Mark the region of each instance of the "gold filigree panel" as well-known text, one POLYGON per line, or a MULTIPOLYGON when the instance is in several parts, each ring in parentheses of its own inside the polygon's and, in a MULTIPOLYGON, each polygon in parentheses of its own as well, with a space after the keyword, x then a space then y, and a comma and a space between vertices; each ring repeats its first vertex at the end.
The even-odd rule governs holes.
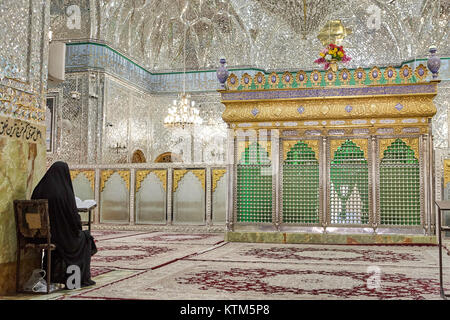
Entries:
POLYGON ((113 170, 104 170, 101 172, 100 183, 100 192, 102 192, 104 190, 105 184, 114 172, 113 170))
POLYGON ((444 189, 450 181, 450 159, 444 159, 444 189))
POLYGON ((198 178, 202 185, 203 190, 205 191, 206 189, 206 179, 205 170, 203 169, 199 169, 197 170, 191 170, 192 173, 198 178))
POLYGON ((70 170, 70 174, 72 182, 79 174, 82 174, 89 180, 92 191, 96 190, 95 189, 95 171, 93 170, 70 170))
POLYGON ((165 170, 153 170, 152 173, 156 175, 162 183, 164 191, 167 191, 167 171, 165 170))
MULTIPOLYGON (((420 159, 419 146, 419 139, 417 138, 403 138, 399 139, 401 140, 407 144, 414 152, 414 156, 418 159, 420 159)), ((379 142, 379 160, 383 159, 384 155, 384 151, 394 142, 395 142, 396 138, 392 138, 388 139, 380 139, 379 142)))
POLYGON ((120 171, 116 171, 122 178, 126 184, 128 191, 130 188, 130 171, 126 170, 118 170, 120 171))
POLYGON ((420 159, 419 144, 419 139, 417 138, 402 138, 403 141, 406 142, 407 145, 411 147, 414 152, 416 158, 419 159, 420 159))
POLYGON ((175 192, 178 187, 178 185, 182 178, 189 172, 191 172, 198 178, 202 185, 203 190, 206 190, 206 179, 205 170, 203 169, 193 169, 189 170, 185 169, 181 169, 177 170, 174 170, 173 177, 173 192, 175 192))
POLYGON ((378 141, 379 145, 379 159, 382 159, 384 156, 384 152, 387 148, 389 146, 397 139, 381 139, 378 141))
MULTIPOLYGON (((349 140, 355 143, 364 153, 364 156, 367 160, 368 152, 368 139, 347 139, 349 140)), ((337 150, 346 140, 346 139, 340 139, 338 140, 330 140, 330 154, 331 158, 334 158, 334 155, 337 150)))
POLYGON ((212 172, 212 192, 214 192, 217 187, 217 185, 220 180, 226 173, 226 169, 213 169, 212 172))
POLYGON ((173 192, 175 192, 178 186, 178 184, 179 182, 188 171, 189 170, 183 169, 179 169, 181 170, 174 170, 173 175, 173 192))
POLYGON ((347 140, 330 140, 330 154, 331 158, 334 158, 334 155, 339 146, 340 146, 347 140))
POLYGON ((70 170, 70 176, 72 181, 79 175, 81 171, 79 170, 70 170))
POLYGON ((301 141, 307 144, 315 153, 316 160, 317 158, 318 160, 319 150, 319 140, 284 140, 283 143, 283 160, 287 160, 287 154, 291 149, 294 145, 301 141))
POLYGON ((118 173, 119 175, 124 181, 128 190, 130 189, 130 171, 128 170, 114 170, 108 169, 110 170, 104 170, 101 172, 100 183, 100 191, 101 193, 104 189, 106 183, 109 179, 114 173, 118 173))
POLYGON ((167 191, 167 171, 165 170, 139 170, 137 171, 136 172, 136 192, 138 192, 140 188, 142 183, 149 174, 152 173, 161 181, 164 191, 167 191))
POLYGON ((364 153, 365 158, 367 159, 368 157, 368 139, 351 139, 351 141, 355 143, 364 153))
POLYGON ((138 192, 141 186, 142 181, 145 180, 145 179, 151 171, 152 170, 140 170, 136 171, 136 192, 138 192))

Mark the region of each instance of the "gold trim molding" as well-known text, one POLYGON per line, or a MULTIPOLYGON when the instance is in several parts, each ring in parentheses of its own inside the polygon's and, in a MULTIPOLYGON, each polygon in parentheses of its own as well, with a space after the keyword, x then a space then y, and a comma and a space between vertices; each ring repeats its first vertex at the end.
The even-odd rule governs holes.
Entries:
POLYGON ((298 100, 274 100, 240 101, 221 101, 227 106, 222 117, 225 122, 230 123, 245 123, 254 122, 255 119, 251 112, 256 108, 258 111, 258 122, 281 121, 297 121, 314 120, 319 121, 333 119, 368 119, 391 118, 403 118, 424 117, 429 118, 433 117, 437 110, 433 103, 433 98, 435 94, 431 95, 411 95, 405 96, 382 96, 362 97, 358 98, 348 97, 344 99, 339 98, 327 99, 322 98, 318 99, 298 100), (301 114, 298 109, 301 103, 302 109, 301 114))

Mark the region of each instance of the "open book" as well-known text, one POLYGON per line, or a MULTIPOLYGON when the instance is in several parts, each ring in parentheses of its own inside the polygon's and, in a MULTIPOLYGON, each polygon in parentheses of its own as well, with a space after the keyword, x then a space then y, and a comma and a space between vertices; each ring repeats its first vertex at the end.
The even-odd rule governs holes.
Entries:
POLYGON ((80 198, 76 197, 75 196, 76 200, 76 204, 78 209, 88 209, 94 206, 96 206, 96 201, 92 200, 86 200, 82 201, 80 198))

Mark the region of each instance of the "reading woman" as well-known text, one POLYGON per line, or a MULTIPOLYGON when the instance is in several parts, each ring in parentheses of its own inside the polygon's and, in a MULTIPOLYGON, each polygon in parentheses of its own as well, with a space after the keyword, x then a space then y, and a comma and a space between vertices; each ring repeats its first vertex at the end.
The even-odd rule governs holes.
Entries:
MULTIPOLYGON (((82 287, 96 284, 91 278, 90 267, 91 256, 97 252, 94 240, 88 231, 83 231, 80 216, 78 212, 71 179, 68 165, 64 162, 55 162, 49 169, 33 191, 32 199, 48 199, 48 205, 51 236, 52 243, 56 245, 56 249, 52 252, 51 261, 51 276, 52 282, 65 284, 68 277, 72 275, 74 271, 67 273, 67 267, 74 265, 80 267, 81 285, 82 287)), ((44 265, 48 259, 44 257, 44 265)))

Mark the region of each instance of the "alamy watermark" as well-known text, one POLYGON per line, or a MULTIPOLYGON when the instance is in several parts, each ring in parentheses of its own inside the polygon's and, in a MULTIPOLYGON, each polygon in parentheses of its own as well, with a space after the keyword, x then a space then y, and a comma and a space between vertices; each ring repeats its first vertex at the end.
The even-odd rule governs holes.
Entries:
POLYGON ((377 31, 380 29, 381 25, 381 9, 377 6, 373 4, 368 7, 366 11, 369 15, 368 20, 367 18, 366 24, 367 28, 371 31, 377 31))
POLYGON ((381 287, 381 277, 382 271, 381 273, 381 268, 377 266, 369 266, 367 269, 367 273, 371 274, 368 278, 366 282, 367 288, 371 290, 379 290, 381 287))
POLYGON ((73 30, 74 29, 81 29, 81 11, 79 6, 77 5, 69 5, 66 10, 67 18, 66 25, 69 29, 73 30))
POLYGON ((70 275, 67 279, 66 282, 66 288, 71 290, 73 289, 77 289, 81 288, 81 271, 79 266, 77 265, 71 265, 67 267, 66 273, 70 275))

